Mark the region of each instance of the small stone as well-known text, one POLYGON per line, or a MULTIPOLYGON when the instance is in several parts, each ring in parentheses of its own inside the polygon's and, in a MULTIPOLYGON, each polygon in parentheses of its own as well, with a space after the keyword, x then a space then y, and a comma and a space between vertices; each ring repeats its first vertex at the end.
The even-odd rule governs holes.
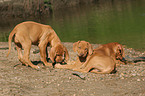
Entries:
POLYGON ((73 94, 73 96, 76 96, 76 94, 73 94))
POLYGON ((132 74, 132 76, 136 76, 136 74, 132 74))
POLYGON ((121 73, 122 76, 124 76, 124 73, 121 73))
POLYGON ((121 77, 121 79, 124 79, 124 77, 121 77))
POLYGON ((137 79, 137 81, 142 81, 139 79, 137 79))
POLYGON ((103 78, 100 78, 100 80, 103 80, 103 78))
POLYGON ((71 80, 71 77, 69 77, 69 80, 71 80))

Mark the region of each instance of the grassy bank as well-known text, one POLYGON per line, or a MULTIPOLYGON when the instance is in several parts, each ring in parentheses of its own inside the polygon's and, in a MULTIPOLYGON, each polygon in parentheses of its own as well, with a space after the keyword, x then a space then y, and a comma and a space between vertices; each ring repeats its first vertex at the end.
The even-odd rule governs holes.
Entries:
POLYGON ((6 16, 13 16, 13 17, 15 16, 26 17, 30 15, 36 15, 44 13, 43 14, 49 13, 47 14, 49 14, 52 9, 51 10, 50 0, 8 0, 10 1, 2 0, 4 1, 0 2, 0 11, 1 11, 0 15, 5 17, 6 16))
POLYGON ((70 7, 75 6, 81 4, 87 4, 97 0, 0 0, 0 15, 4 17, 7 16, 13 16, 13 17, 17 16, 22 17, 26 17, 31 15, 35 16, 37 15, 50 14, 55 10, 57 10, 61 8, 70 7))

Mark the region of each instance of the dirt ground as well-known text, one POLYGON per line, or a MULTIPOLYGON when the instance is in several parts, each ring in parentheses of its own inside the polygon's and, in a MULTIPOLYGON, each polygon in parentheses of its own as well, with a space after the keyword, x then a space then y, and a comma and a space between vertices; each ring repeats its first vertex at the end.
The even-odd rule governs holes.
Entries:
MULTIPOLYGON (((33 62, 34 63, 38 63, 38 66, 40 66, 40 70, 36 70, 29 67, 23 66, 19 61, 17 57, 17 52, 14 48, 14 44, 12 44, 12 49, 10 54, 9 57, 5 57, 8 51, 8 43, 6 42, 0 42, 0 96, 145 96, 145 62, 138 62, 133 64, 121 65, 117 68, 117 73, 113 74, 104 74, 84 73, 80 73, 85 76, 85 80, 83 80, 77 76, 72 74, 73 72, 74 71, 63 69, 56 69, 43 66, 43 65, 40 61, 40 57, 39 53, 37 54, 33 54, 33 51, 39 47, 35 46, 32 46, 31 51, 30 57, 33 62)), ((145 52, 143 53, 135 51, 131 48, 125 48, 125 52, 126 56, 131 56, 128 58, 140 56, 145 56, 145 52)), ((72 47, 72 43, 69 43, 65 42, 64 44, 67 48, 69 52, 70 57, 70 61, 75 60, 76 58, 76 53, 73 52, 72 47)), ((99 45, 93 43, 93 47, 95 48, 99 45)))

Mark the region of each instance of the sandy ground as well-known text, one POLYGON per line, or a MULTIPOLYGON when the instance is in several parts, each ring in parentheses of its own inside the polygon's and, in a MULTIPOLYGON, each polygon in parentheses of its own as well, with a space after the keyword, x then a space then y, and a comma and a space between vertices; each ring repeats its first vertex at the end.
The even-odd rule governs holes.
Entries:
MULTIPOLYGON (((8 51, 8 43, 6 42, 0 42, 0 96, 145 96, 145 63, 143 62, 133 63, 135 64, 120 65, 117 69, 117 73, 115 74, 102 74, 86 73, 88 74, 81 73, 86 77, 84 81, 77 76, 72 74, 73 72, 74 71, 63 69, 57 69, 45 67, 40 61, 40 55, 38 54, 33 54, 33 51, 39 47, 35 46, 32 46, 31 53, 30 57, 33 62, 34 63, 38 63, 38 64, 41 68, 40 70, 36 70, 29 67, 23 66, 19 61, 17 57, 17 52, 14 48, 14 44, 12 44, 12 49, 10 54, 8 58, 6 58, 6 54, 8 51)), ((137 52, 130 48, 125 48, 125 52, 127 56, 133 57, 140 56, 144 55, 145 53, 137 52)), ((72 43, 64 43, 68 50, 70 55, 70 61, 75 60, 77 54, 73 52, 72 47, 72 43)), ((96 48, 97 44, 93 45, 93 47, 96 48)))

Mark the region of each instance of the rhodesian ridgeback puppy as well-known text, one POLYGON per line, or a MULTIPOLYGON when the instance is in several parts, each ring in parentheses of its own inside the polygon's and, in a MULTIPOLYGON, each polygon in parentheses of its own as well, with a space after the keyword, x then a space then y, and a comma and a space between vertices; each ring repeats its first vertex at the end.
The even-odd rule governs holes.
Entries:
POLYGON ((46 57, 46 48, 49 44, 51 46, 50 55, 49 53, 50 58, 52 61, 52 63, 57 62, 64 62, 64 60, 68 60, 69 57, 67 49, 62 44, 59 38, 53 29, 49 25, 45 25, 38 23, 30 21, 26 21, 28 22, 23 22, 15 26, 15 27, 12 31, 9 36, 9 42, 8 40, 9 46, 9 50, 7 56, 9 55, 11 48, 11 42, 14 37, 14 42, 16 46, 16 48, 18 52, 18 57, 19 61, 26 65, 27 66, 29 65, 31 67, 37 69, 39 68, 39 66, 33 65, 30 60, 29 57, 31 47, 32 43, 34 45, 38 45, 40 52, 41 57, 41 61, 46 65, 44 66, 52 66, 52 64, 47 62, 46 57), (24 50, 24 54, 22 55, 21 49, 23 48, 24 50))
POLYGON ((77 41, 79 42, 75 42, 73 45, 73 48, 74 52, 77 52, 77 58, 75 62, 75 64, 72 64, 68 65, 70 64, 62 65, 58 64, 54 67, 56 68, 60 68, 69 69, 77 68, 82 66, 85 61, 86 63, 87 58, 93 53, 93 49, 92 45, 88 42, 84 41, 77 41))
POLYGON ((110 43, 102 45, 95 49, 94 50, 93 52, 96 53, 94 52, 106 55, 112 57, 116 63, 121 63, 126 64, 127 63, 124 57, 125 56, 124 51, 122 45, 116 42, 111 42, 113 43, 110 43))

